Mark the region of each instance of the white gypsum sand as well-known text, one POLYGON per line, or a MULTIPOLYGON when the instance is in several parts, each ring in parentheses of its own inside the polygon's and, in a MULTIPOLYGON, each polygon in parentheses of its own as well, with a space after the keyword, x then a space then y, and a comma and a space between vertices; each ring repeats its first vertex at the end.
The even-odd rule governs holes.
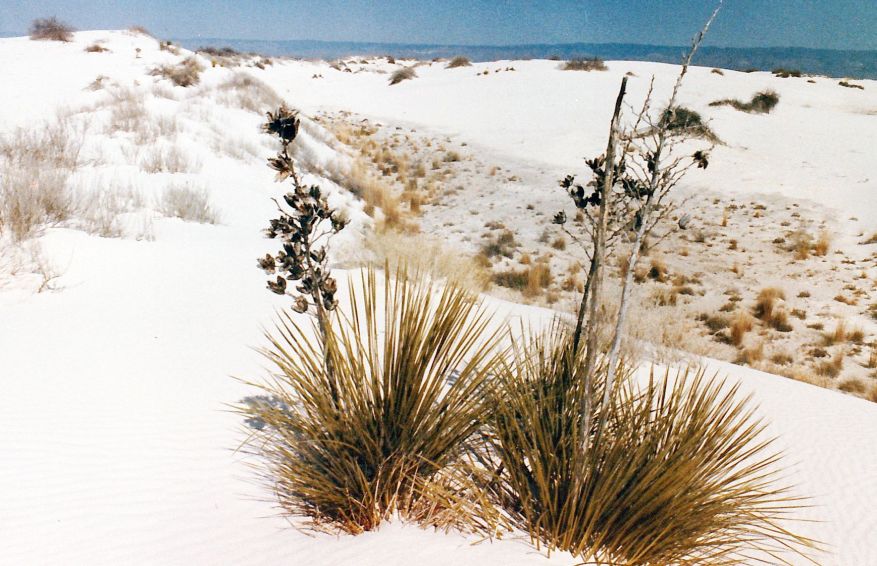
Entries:
MULTIPOLYGON (((5 141, 18 127, 30 128, 63 114, 84 135, 79 164, 66 186, 84 192, 106 190, 118 194, 113 237, 102 236, 84 207, 72 206, 70 219, 36 231, 31 238, 58 273, 53 292, 35 293, 41 282, 26 253, 0 276, 0 443, 5 465, 0 466, 0 564, 46 564, 575 564, 570 555, 538 553, 521 534, 490 542, 393 523, 359 537, 304 533, 285 521, 238 447, 245 434, 240 418, 228 407, 253 391, 229 377, 263 377, 265 363, 251 347, 263 344, 262 331, 288 302, 267 292, 254 260, 274 247, 259 233, 275 210, 269 198, 280 193, 263 161, 276 148, 258 129, 262 115, 228 105, 227 96, 215 88, 243 69, 318 122, 306 127, 301 144, 311 171, 306 180, 320 183, 354 221, 333 248, 339 266, 355 260, 373 223, 363 202, 335 183, 357 158, 355 147, 338 142, 327 130, 366 119, 387 133, 403 127, 425 155, 458 152, 461 161, 442 161, 436 192, 463 187, 411 217, 431 236, 474 253, 481 247, 487 222, 503 222, 534 257, 552 251, 555 273, 564 268, 564 255, 538 239, 556 208, 566 204, 555 182, 567 173, 582 172, 582 158, 602 152, 612 97, 623 73, 633 70, 632 97, 641 96, 648 77, 656 73, 658 92, 665 92, 677 66, 611 61, 607 73, 560 72, 552 61, 512 61, 446 69, 440 64, 418 66, 417 77, 389 88, 387 79, 396 66, 377 59, 346 74, 324 64, 278 60, 266 69, 213 67, 204 57, 200 85, 183 89, 148 74, 154 66, 184 59, 159 49, 157 40, 126 32, 79 32, 70 44, 0 39, 0 66, 4 71, 0 133, 5 141), (216 223, 166 216, 160 203, 169 186, 206 196, 216 223), (129 111, 137 120, 128 128, 113 125, 129 111), (155 147, 161 151, 155 167, 144 167, 155 147), (110 52, 83 52, 97 40, 110 52), (88 88, 101 75, 100 89, 88 88)), ((727 145, 716 148, 709 170, 690 174, 680 194, 700 196, 695 213, 714 246, 679 240, 664 254, 672 272, 694 277, 690 265, 703 265, 691 313, 719 307, 724 291, 735 286, 748 308, 762 285, 784 284, 790 309, 809 308, 808 322, 823 321, 831 331, 835 315, 843 315, 873 338, 874 328, 863 312, 873 300, 873 247, 860 245, 861 236, 877 230, 877 185, 871 148, 877 136, 877 83, 862 80, 864 91, 839 87, 834 79, 779 79, 765 73, 716 75, 695 67, 685 85, 681 102, 701 112, 727 145), (797 264, 770 242, 803 216, 817 234, 823 218, 835 236, 829 256, 797 264), (770 115, 750 115, 706 105, 717 98, 747 98, 764 87, 778 90, 782 100, 770 115), (858 305, 834 305, 833 295, 864 271, 858 305), (731 211, 727 228, 719 230, 723 209, 733 203, 746 208, 731 211), (729 271, 735 261, 751 273, 741 280, 729 271), (688 245, 689 256, 673 257, 676 245, 688 245), (746 251, 726 251, 734 237, 746 251), (812 292, 813 303, 797 296, 803 289, 812 292)), ((877 428, 877 404, 725 362, 704 360, 710 371, 744 382, 785 449, 800 493, 814 497, 814 506, 801 517, 820 521, 794 527, 830 546, 818 564, 861 565, 877 562, 877 457, 870 439, 877 428)), ((550 311, 487 296, 488 303, 509 320, 545 321, 550 311)), ((799 355, 818 333, 801 322, 792 337, 764 336, 799 355)), ((676 312, 646 309, 658 325, 676 312)), ((500 288, 498 296, 521 299, 500 288)))

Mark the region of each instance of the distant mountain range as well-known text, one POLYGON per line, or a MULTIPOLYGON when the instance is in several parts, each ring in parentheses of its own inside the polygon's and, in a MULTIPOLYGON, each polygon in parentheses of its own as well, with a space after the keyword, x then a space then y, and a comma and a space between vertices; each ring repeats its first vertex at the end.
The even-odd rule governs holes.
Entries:
MULTIPOLYGON (((260 53, 266 55, 330 60, 356 55, 392 55, 398 58, 414 58, 426 60, 464 55, 477 62, 511 59, 570 59, 576 57, 597 57, 607 60, 631 60, 670 63, 678 63, 687 47, 613 43, 532 44, 494 46, 488 45, 444 45, 293 40, 251 40, 216 38, 173 38, 174 42, 190 49, 229 46, 239 51, 260 53)), ((799 70, 804 73, 840 77, 877 79, 877 51, 814 49, 796 47, 730 48, 706 46, 701 48, 694 59, 696 65, 745 71, 750 70, 769 71, 780 67, 799 70)), ((0 32, 0 37, 23 35, 19 33, 0 32)))
MULTIPOLYGON (((377 43, 294 40, 284 41, 240 40, 216 38, 180 38, 174 41, 188 48, 229 46, 240 51, 249 51, 276 56, 287 56, 330 60, 353 55, 392 55, 398 58, 432 59, 464 55, 478 62, 510 59, 599 57, 605 60, 632 60, 671 63, 679 63, 686 47, 612 43, 608 44, 575 43, 571 44, 540 44, 496 46, 377 43)), ((772 70, 779 67, 799 70, 805 73, 840 77, 877 79, 877 51, 865 51, 814 49, 791 47, 747 48, 728 48, 707 46, 700 49, 695 58, 696 65, 737 70, 772 70)))

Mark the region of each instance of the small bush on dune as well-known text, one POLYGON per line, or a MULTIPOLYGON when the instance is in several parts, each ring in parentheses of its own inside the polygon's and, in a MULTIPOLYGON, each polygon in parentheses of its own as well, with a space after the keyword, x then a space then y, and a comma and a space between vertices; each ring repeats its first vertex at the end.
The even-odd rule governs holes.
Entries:
POLYGON ((285 512, 312 517, 315 524, 336 527, 351 534, 372 530, 394 514, 430 525, 486 526, 494 514, 473 493, 464 449, 474 441, 485 416, 483 394, 492 357, 492 338, 486 331, 487 318, 474 297, 453 284, 439 291, 401 272, 381 290, 372 270, 352 287, 351 310, 345 317, 335 311, 327 338, 321 345, 312 338, 315 333, 285 314, 269 339, 272 345, 263 353, 277 366, 278 374, 262 388, 271 402, 251 403, 241 409, 259 428, 251 443, 267 460, 273 490, 285 512), (332 384, 325 368, 333 367, 332 384))
POLYGON ((159 210, 164 216, 181 219, 187 221, 208 224, 216 224, 218 220, 217 214, 209 202, 208 194, 203 190, 196 190, 186 185, 171 185, 164 192, 159 203, 159 210))
POLYGON ((451 68, 466 67, 471 66, 471 61, 467 57, 463 56, 456 56, 447 64, 446 68, 450 69, 451 68))
POLYGON ((779 95, 774 91, 768 90, 756 93, 749 102, 744 103, 737 99, 724 99, 711 102, 708 106, 715 107, 727 105, 744 112, 751 113, 760 113, 765 114, 771 112, 779 102, 779 95))
POLYGON ((177 86, 186 87, 197 85, 200 80, 200 75, 203 70, 203 66, 199 63, 195 57, 188 57, 177 65, 162 65, 153 69, 150 73, 155 76, 159 76, 170 81, 177 86))
POLYGON ((74 213, 75 204, 67 184, 69 177, 79 167, 79 156, 83 140, 67 121, 61 119, 51 124, 30 130, 19 130, 5 139, 0 139, 0 231, 9 233, 16 242, 27 239, 41 226, 65 220, 74 213))
POLYGON ((789 77, 800 78, 802 75, 802 71, 795 69, 788 69, 781 67, 773 69, 771 72, 777 77, 780 78, 791 78, 789 77))
POLYGON ((557 329, 551 335, 528 340, 498 375, 498 392, 490 404, 493 415, 484 465, 497 471, 493 494, 515 524, 528 532, 535 543, 570 552, 588 563, 639 564, 737 563, 764 551, 780 561, 783 553, 804 553, 812 542, 789 533, 781 524, 798 505, 786 487, 780 485, 779 456, 762 436, 765 425, 756 419, 748 399, 737 399, 737 388, 708 380, 702 373, 654 376, 640 387, 628 378, 630 370, 621 365, 616 376, 619 384, 606 407, 600 402, 607 377, 606 367, 600 363, 593 392, 582 391, 582 358, 571 359, 570 337, 557 329))
POLYGON ((666 126, 669 131, 674 134, 695 137, 700 137, 711 141, 718 142, 718 138, 705 122, 699 113, 691 109, 677 105, 675 108, 669 108, 665 109, 661 116, 661 124, 666 126))
POLYGON ((591 58, 574 58, 565 62, 561 68, 566 71, 606 71, 608 68, 603 60, 597 57, 591 58))
POLYGON ((109 52, 110 50, 104 47, 97 43, 95 43, 86 47, 83 51, 90 53, 98 53, 109 52))
POLYGON ((392 73, 389 82, 390 86, 398 84, 404 81, 413 79, 417 77, 416 73, 413 67, 404 67, 399 69, 392 73))
POLYGON ((29 31, 30 40, 44 40, 68 42, 72 40, 75 29, 71 26, 65 23, 60 21, 55 17, 41 18, 34 20, 31 24, 29 31))

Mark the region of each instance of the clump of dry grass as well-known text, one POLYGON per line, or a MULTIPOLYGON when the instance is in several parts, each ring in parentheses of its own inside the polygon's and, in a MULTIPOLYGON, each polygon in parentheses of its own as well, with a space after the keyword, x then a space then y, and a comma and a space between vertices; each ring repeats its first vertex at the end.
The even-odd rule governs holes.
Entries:
POLYGON ((730 329, 729 336, 732 344, 738 347, 742 345, 745 335, 753 329, 754 325, 754 320, 749 314, 743 311, 738 311, 731 321, 729 329, 730 329))
POLYGON ((835 378, 842 372, 845 356, 843 352, 837 352, 830 361, 821 361, 816 365, 815 370, 817 374, 824 377, 835 378))
POLYGON ((491 259, 498 256, 511 258, 519 245, 513 232, 507 229, 502 229, 495 235, 491 235, 488 240, 482 245, 481 252, 486 257, 491 259))
POLYGON ((396 85, 406 80, 411 80, 417 77, 416 72, 413 67, 403 67, 393 72, 390 77, 389 81, 389 85, 396 85))
POLYGON ((42 226, 67 220, 74 213, 75 203, 67 183, 70 176, 79 167, 79 156, 83 141, 81 135, 66 119, 60 119, 50 124, 29 130, 18 130, 5 139, 0 139, 0 231, 10 234, 14 241, 21 241, 26 239, 42 226))
POLYGON ((603 60, 597 57, 591 58, 574 58, 567 61, 560 68, 565 71, 606 71, 608 68, 603 60))
POLYGON ((582 355, 572 357, 569 336, 556 330, 551 336, 527 339, 498 375, 499 390, 491 404, 490 449, 482 465, 498 472, 492 488, 496 499, 517 527, 528 531, 536 545, 569 552, 587 563, 636 564, 733 563, 768 548, 775 559, 785 553, 805 554, 814 543, 792 534, 779 524, 800 504, 782 483, 776 465, 780 457, 762 436, 766 425, 757 420, 749 401, 736 398, 737 389, 690 372, 652 376, 641 386, 629 379, 629 368, 620 367, 615 377, 618 384, 608 406, 601 403, 608 370, 600 364, 593 392, 582 390, 582 355))
POLYGON ((110 50, 97 43, 94 43, 87 46, 83 51, 90 53, 98 53, 109 52, 110 50))
POLYGON ((371 231, 364 242, 369 255, 364 262, 377 267, 388 266, 389 271, 393 272, 405 267, 411 271, 428 277, 435 282, 453 282, 471 292, 478 293, 485 291, 490 284, 491 276, 489 269, 472 256, 446 246, 439 240, 430 238, 422 234, 412 235, 394 231, 371 231))
POLYGON ((208 193, 203 189, 197 190, 188 185, 172 184, 165 189, 158 204, 158 209, 164 216, 182 219, 186 221, 207 224, 216 224, 218 220, 218 215, 210 203, 208 193))
POLYGON ((823 334, 824 343, 829 346, 846 342, 848 337, 847 329, 845 320, 841 319, 837 321, 837 322, 833 331, 823 334))
POLYGON ((445 67, 449 69, 453 68, 466 67, 471 66, 471 61, 467 57, 463 56, 455 56, 445 67))
POLYGON ((353 164, 343 182, 348 189, 365 202, 365 212, 371 216, 375 216, 375 211, 379 209, 382 214, 383 223, 385 228, 399 228, 403 226, 403 220, 399 200, 388 186, 371 173, 363 161, 357 160, 353 164))
POLYGON ((265 459, 270 486, 282 509, 293 516, 308 516, 316 527, 334 527, 353 534, 372 530, 394 515, 435 526, 493 530, 499 518, 474 481, 465 456, 467 447, 478 439, 479 430, 488 413, 484 401, 488 379, 494 366, 494 335, 487 332, 488 318, 476 298, 453 284, 438 290, 401 272, 381 290, 375 273, 370 270, 352 290, 350 313, 333 312, 326 339, 318 343, 313 337, 316 331, 284 314, 272 335, 265 356, 277 367, 274 377, 258 385, 266 395, 247 399, 241 410, 254 430, 248 445, 265 459))
POLYGON ((29 30, 29 36, 31 40, 43 40, 67 42, 73 41, 72 40, 75 29, 71 26, 53 17, 35 19, 31 24, 29 30))
POLYGON ((867 385, 861 378, 850 378, 843 381, 838 385, 838 389, 843 392, 861 396, 865 394, 868 390, 867 385))
POLYGON ((825 230, 821 231, 817 240, 813 245, 813 251, 814 255, 821 257, 827 255, 830 250, 831 242, 831 236, 829 232, 825 230))
POLYGON ((753 313, 755 317, 765 322, 770 323, 774 315, 778 300, 785 300, 785 294, 783 290, 776 287, 768 287, 760 291, 753 309, 753 313))
POLYGON ((204 68, 195 56, 191 56, 176 65, 160 65, 152 70, 151 74, 171 81, 174 85, 182 87, 190 87, 198 84, 200 80, 200 75, 204 68))

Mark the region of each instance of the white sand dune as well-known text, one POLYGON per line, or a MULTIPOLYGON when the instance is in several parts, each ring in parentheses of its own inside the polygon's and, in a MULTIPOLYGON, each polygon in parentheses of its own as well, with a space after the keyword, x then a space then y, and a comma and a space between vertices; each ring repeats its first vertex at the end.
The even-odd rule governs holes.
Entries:
MULTIPOLYGON (((521 536, 490 542, 392 523, 375 532, 356 537, 302 533, 281 518, 237 447, 245 435, 240 418, 227 407, 252 391, 231 377, 262 378, 264 361, 251 347, 262 345, 262 330, 286 302, 268 293, 254 259, 272 248, 258 233, 273 211, 268 197, 278 192, 260 155, 236 160, 214 152, 191 116, 210 120, 228 143, 249 143, 267 155, 269 145, 258 132, 259 116, 219 105, 207 93, 199 103, 186 98, 192 93, 177 88, 181 128, 176 140, 202 162, 200 171, 183 175, 124 173, 151 197, 177 176, 204 187, 220 215, 219 225, 200 225, 155 216, 153 241, 103 238, 66 228, 51 228, 38 240, 62 275, 57 292, 33 294, 27 277, 13 279, 0 293, 0 564, 149 564, 506 565, 575 564, 570 555, 543 556, 521 536)), ((386 74, 346 74, 312 63, 286 62, 253 72, 306 112, 337 108, 465 139, 472 145, 540 166, 567 168, 600 151, 610 100, 623 72, 634 70, 633 92, 640 92, 651 72, 665 88, 676 68, 646 63, 613 63, 605 74, 560 73, 549 61, 514 61, 453 70, 420 66, 417 79, 389 89, 386 74), (517 70, 477 77, 477 70, 509 67, 517 70)), ((725 78, 695 68, 682 99, 714 118, 714 127, 730 145, 719 149, 704 185, 739 193, 776 191, 877 219, 877 178, 873 173, 877 116, 861 112, 877 109, 877 83, 865 81, 866 91, 851 91, 821 77, 816 83, 726 72, 725 78), (783 98, 775 115, 742 117, 727 109, 705 109, 712 98, 746 96, 766 86, 777 89, 783 98), (844 178, 830 172, 842 157, 844 178)), ((782 378, 719 362, 706 361, 712 371, 744 382, 786 449, 800 492, 814 497, 815 506, 801 517, 820 520, 797 529, 830 545, 818 564, 845 566, 877 565, 877 405, 782 378)), ((103 95, 82 89, 100 74, 155 101, 149 67, 170 57, 151 39, 122 32, 80 32, 72 44, 32 42, 22 38, 0 39, 0 64, 7 87, 0 92, 0 135, 52 118, 57 108, 97 104, 103 95), (85 54, 82 47, 101 38, 112 53, 85 54)), ((544 320, 545 310, 486 299, 503 317, 544 320)), ((316 179, 333 191, 333 199, 350 209, 359 228, 369 225, 358 204, 326 180, 316 179)), ((89 163, 87 176, 129 171, 107 156, 89 163)), ((123 140, 119 135, 93 138, 109 157, 123 140)), ((207 69, 203 82, 209 86, 230 75, 224 68, 207 69)), ((356 246, 355 229, 339 251, 356 246)))

